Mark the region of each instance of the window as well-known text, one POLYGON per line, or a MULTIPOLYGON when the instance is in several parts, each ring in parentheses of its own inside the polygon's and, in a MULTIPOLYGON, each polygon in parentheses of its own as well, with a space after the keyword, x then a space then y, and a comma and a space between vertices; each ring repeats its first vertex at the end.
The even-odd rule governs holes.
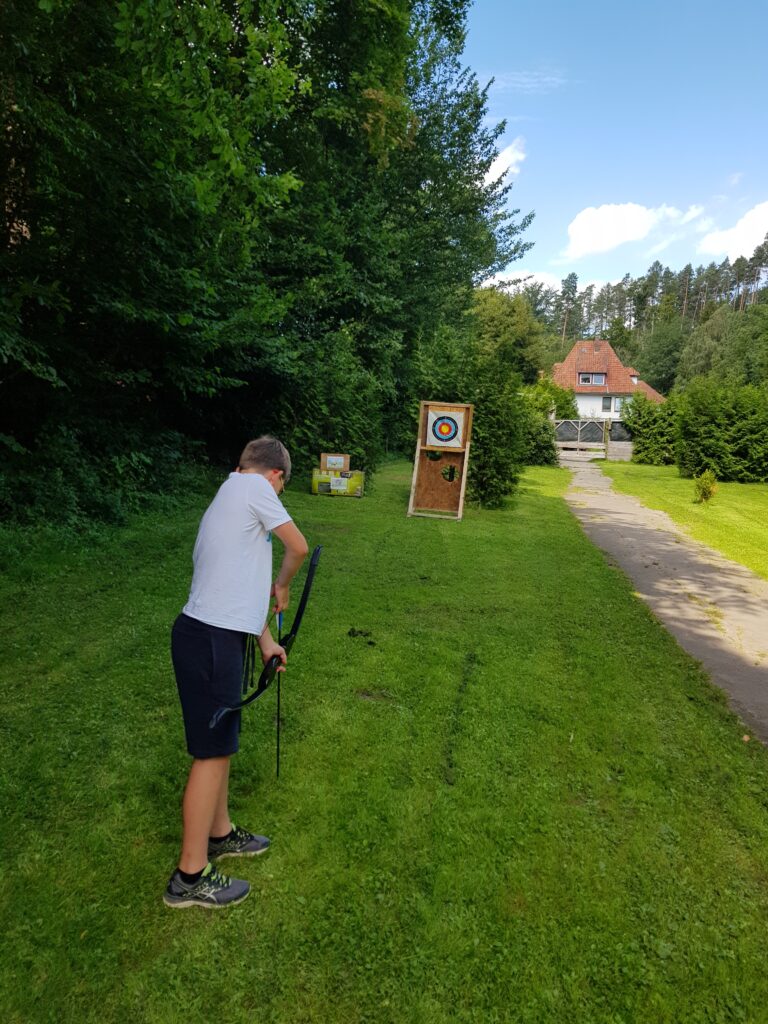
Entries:
POLYGON ((614 411, 618 413, 621 411, 622 403, 622 399, 618 397, 614 399, 614 411))
POLYGON ((611 406, 612 400, 610 396, 606 396, 602 398, 602 412, 611 412, 611 406))
POLYGON ((605 385, 605 374, 601 373, 592 374, 592 383, 596 385, 605 385))
POLYGON ((603 373, 578 373, 578 381, 580 385, 604 385, 606 381, 606 375, 603 373))
POLYGON ((588 385, 592 383, 592 375, 587 373, 580 373, 579 376, 579 384, 584 385, 588 385))

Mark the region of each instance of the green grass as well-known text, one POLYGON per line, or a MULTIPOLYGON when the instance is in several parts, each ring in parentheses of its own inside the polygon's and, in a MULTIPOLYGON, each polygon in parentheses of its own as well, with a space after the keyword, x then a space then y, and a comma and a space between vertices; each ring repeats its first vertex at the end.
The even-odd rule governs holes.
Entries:
POLYGON ((762 746, 742 743, 742 729, 700 671, 633 596, 628 583, 588 542, 562 500, 566 471, 532 469, 515 499, 500 513, 469 511, 462 523, 405 518, 411 467, 399 462, 381 472, 374 494, 361 501, 287 494, 289 506, 311 542, 325 545, 315 590, 284 686, 283 771, 274 778, 274 693, 265 694, 246 719, 233 773, 234 819, 273 837, 272 851, 255 862, 226 861, 254 883, 245 904, 222 913, 167 910, 159 899, 179 848, 178 804, 187 764, 168 651, 170 625, 187 594, 192 541, 209 493, 194 493, 177 513, 149 514, 82 544, 45 540, 21 545, 2 576, 2 856, 3 966, 0 995, 4 1024, 186 1024, 214 1020, 271 1024, 534 1024, 668 1024, 768 1020, 765 938, 768 928, 768 759, 762 746))
POLYGON ((717 550, 729 558, 747 567, 764 578, 768 578, 768 484, 718 483, 715 495, 708 503, 696 504, 693 480, 680 478, 676 467, 659 467, 628 463, 601 464, 604 473, 612 479, 615 490, 637 497, 645 506, 665 512, 693 538, 717 550))

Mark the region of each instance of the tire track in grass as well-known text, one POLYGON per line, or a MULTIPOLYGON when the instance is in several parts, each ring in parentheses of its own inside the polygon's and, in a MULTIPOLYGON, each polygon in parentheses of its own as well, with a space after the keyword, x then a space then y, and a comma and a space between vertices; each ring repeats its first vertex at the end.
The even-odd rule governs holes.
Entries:
POLYGON ((453 704, 447 715, 448 726, 444 752, 443 778, 447 785, 451 786, 455 785, 456 773, 455 746, 460 733, 466 698, 468 689, 475 676, 480 663, 476 652, 472 650, 465 655, 460 681, 453 704))

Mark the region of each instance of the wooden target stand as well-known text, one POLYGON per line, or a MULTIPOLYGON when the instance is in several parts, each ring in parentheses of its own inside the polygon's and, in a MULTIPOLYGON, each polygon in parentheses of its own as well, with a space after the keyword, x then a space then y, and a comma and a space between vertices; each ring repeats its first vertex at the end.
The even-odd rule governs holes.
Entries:
POLYGON ((469 404, 452 404, 424 401, 420 403, 419 427, 408 511, 408 515, 458 520, 462 518, 467 476, 473 413, 473 406, 469 404))

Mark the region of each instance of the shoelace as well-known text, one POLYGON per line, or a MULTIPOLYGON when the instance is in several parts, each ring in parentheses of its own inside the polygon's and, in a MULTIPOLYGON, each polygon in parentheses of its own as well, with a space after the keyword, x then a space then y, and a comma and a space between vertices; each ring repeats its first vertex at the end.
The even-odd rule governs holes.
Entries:
POLYGON ((227 887, 231 884, 231 878, 218 872, 214 866, 207 877, 208 881, 218 886, 227 887))

